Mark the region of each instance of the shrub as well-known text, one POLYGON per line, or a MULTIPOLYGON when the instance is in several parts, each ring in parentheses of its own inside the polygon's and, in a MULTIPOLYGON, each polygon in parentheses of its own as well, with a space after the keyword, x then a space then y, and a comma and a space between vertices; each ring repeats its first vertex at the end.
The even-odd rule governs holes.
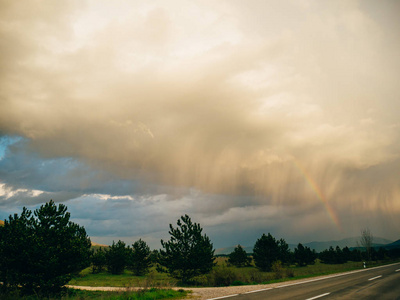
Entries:
POLYGON ((245 285, 247 284, 239 280, 234 280, 236 281, 233 281, 231 285, 234 286, 240 286, 245 285))
POLYGON ((233 270, 231 268, 227 267, 222 267, 220 268, 215 268, 212 272, 212 277, 211 275, 212 280, 211 285, 218 287, 221 286, 227 286, 231 285, 234 281, 238 281, 237 276, 233 270))
POLYGON ((255 269, 254 269, 249 272, 250 278, 251 283, 260 283, 262 282, 264 277, 262 273, 259 270, 255 269))
POLYGON ((281 260, 280 262, 279 260, 272 263, 272 267, 271 268, 274 273, 275 279, 280 279, 285 277, 285 270, 282 265, 281 260))
POLYGON ((294 271, 292 269, 288 268, 287 267, 285 271, 286 273, 286 277, 291 278, 295 277, 294 271))

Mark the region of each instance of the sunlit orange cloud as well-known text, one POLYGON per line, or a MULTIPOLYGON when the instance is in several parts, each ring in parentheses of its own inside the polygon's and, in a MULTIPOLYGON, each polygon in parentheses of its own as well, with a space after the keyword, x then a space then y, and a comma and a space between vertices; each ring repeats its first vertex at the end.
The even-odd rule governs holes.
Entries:
MULTIPOLYGON (((323 4, 318 1, 252 1, 244 3, 237 1, 156 1, 149 3, 118 1, 44 1, 27 4, 14 1, 2 1, 1 7, 0 134, 22 136, 28 140, 27 149, 43 158, 70 157, 97 170, 108 172, 124 180, 138 180, 157 186, 193 188, 205 194, 241 195, 250 197, 254 203, 310 207, 315 204, 304 179, 324 205, 335 226, 340 227, 340 214, 348 203, 367 211, 377 209, 380 186, 384 186, 390 196, 400 194, 393 166, 399 166, 400 143, 398 113, 400 106, 397 80, 400 68, 398 20, 388 9, 376 10, 378 4, 366 4, 356 1, 338 1, 323 4), (324 174, 324 190, 311 174, 324 174), (296 157, 303 167, 292 167, 296 157)), ((395 196, 385 198, 386 207, 395 205, 395 196)), ((396 8, 399 4, 387 2, 396 8)))

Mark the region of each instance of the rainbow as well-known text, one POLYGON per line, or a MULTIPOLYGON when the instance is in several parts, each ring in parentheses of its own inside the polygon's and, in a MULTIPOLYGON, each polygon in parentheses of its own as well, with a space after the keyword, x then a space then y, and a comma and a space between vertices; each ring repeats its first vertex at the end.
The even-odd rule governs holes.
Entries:
POLYGON ((320 188, 312 177, 298 161, 294 160, 294 162, 296 166, 300 171, 305 178, 309 185, 315 193, 319 200, 323 203, 328 214, 331 219, 336 226, 340 231, 343 231, 341 226, 340 221, 336 213, 332 207, 327 200, 325 196, 320 188))

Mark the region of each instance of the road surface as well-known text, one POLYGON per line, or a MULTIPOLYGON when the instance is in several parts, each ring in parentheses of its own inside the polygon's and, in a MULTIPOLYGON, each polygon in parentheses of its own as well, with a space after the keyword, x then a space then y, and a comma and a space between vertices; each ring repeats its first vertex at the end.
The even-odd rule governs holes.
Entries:
POLYGON ((289 299, 294 300, 312 300, 316 299, 320 300, 337 299, 387 299, 393 300, 400 299, 400 263, 368 269, 360 270, 345 274, 339 275, 334 275, 328 278, 312 279, 296 283, 285 282, 275 287, 251 291, 242 294, 230 295, 211 299, 242 300, 263 300, 267 299, 280 300, 285 300, 289 299))

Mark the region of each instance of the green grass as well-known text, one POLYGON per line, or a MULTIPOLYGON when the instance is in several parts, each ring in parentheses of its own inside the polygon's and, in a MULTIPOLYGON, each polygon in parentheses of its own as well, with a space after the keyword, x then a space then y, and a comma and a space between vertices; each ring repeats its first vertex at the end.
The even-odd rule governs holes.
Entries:
POLYGON ((3 300, 8 300, 19 299, 28 300, 51 299, 74 300, 89 300, 93 299, 116 300, 148 300, 171 299, 182 299, 187 296, 188 292, 181 290, 177 291, 169 289, 149 289, 132 292, 113 292, 91 291, 78 290, 74 289, 69 289, 62 295, 54 298, 50 297, 50 298, 47 297, 43 298, 35 295, 27 296, 21 296, 18 291, 12 293, 6 294, 0 294, 0 298, 3 300))
MULTIPOLYGON (((220 257, 217 260, 217 266, 208 274, 196 277, 190 285, 184 285, 187 287, 222 286, 234 285, 263 284, 311 277, 315 276, 326 275, 354 270, 363 268, 362 262, 348 262, 344 264, 331 265, 329 264, 323 264, 318 261, 313 265, 302 267, 293 266, 280 268, 277 272, 262 272, 253 266, 249 267, 238 268, 226 265, 226 258, 220 257)), ((155 268, 152 268, 150 273, 145 276, 134 276, 129 270, 120 275, 112 275, 106 272, 95 274, 91 274, 91 268, 86 268, 79 275, 69 282, 70 285, 87 286, 102 286, 125 287, 168 287, 181 285, 176 279, 170 278, 167 274, 157 272, 155 268)), ((368 267, 381 265, 384 263, 371 263, 368 267)))
POLYGON ((95 287, 99 286, 110 287, 162 287, 177 286, 177 280, 170 278, 167 274, 158 272, 153 267, 150 271, 146 276, 134 276, 131 271, 125 270, 123 274, 119 275, 113 275, 105 271, 100 273, 94 274, 90 273, 92 272, 91 268, 86 268, 77 276, 70 281, 68 285, 87 286, 91 286, 95 287))
POLYGON ((169 289, 159 289, 151 288, 153 289, 139 291, 135 292, 103 292, 74 290, 73 294, 63 299, 104 299, 115 300, 119 299, 140 300, 145 300, 168 299, 180 299, 184 298, 187 294, 187 292, 182 290, 177 291, 169 289))

